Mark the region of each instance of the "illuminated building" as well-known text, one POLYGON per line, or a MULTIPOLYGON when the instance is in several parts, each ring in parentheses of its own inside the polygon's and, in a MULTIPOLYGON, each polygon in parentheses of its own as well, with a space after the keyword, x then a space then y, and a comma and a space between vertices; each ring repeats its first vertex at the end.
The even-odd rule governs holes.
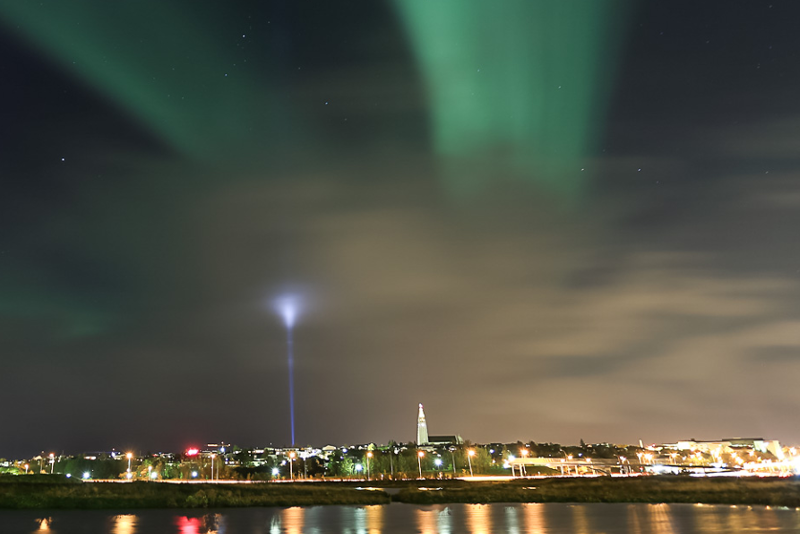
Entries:
POLYGON ((428 432, 425 414, 424 415, 423 405, 419 404, 418 418, 417 425, 416 441, 417 445, 423 445, 428 443, 428 432))

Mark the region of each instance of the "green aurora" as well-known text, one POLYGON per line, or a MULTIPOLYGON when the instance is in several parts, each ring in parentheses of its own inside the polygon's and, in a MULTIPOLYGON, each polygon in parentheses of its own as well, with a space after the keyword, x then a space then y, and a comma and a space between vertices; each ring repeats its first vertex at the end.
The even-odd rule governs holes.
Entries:
POLYGON ((498 161, 508 162, 515 175, 542 185, 568 198, 580 193, 586 174, 581 174, 582 163, 596 145, 617 60, 617 50, 628 11, 626 1, 600 0, 504 0, 498 3, 479 0, 395 0, 405 22, 428 89, 436 152, 442 156, 451 190, 457 194, 467 192, 492 178, 498 161))
POLYGON ((281 107, 269 90, 269 63, 263 54, 250 52, 263 45, 248 31, 254 22, 251 18, 209 3, 180 4, 157 1, 123 2, 69 1, 44 0, 40 2, 3 2, 0 6, 0 20, 70 73, 120 106, 175 150, 195 159, 231 159, 257 150, 273 138, 271 134, 280 123, 281 107))
MULTIPOLYGON (((434 150, 440 156, 450 192, 458 196, 476 191, 503 169, 569 199, 579 195, 588 175, 581 172, 584 158, 592 154, 602 128, 605 105, 617 63, 617 49, 628 12, 626 0, 505 0, 499 3, 480 0, 394 0, 428 90, 434 150)), ((170 146, 194 159, 230 161, 239 157, 251 158, 274 143, 290 139, 289 125, 309 126, 276 95, 268 74, 273 59, 264 54, 264 32, 251 32, 252 26, 265 22, 210 4, 177 4, 152 0, 133 3, 105 3, 88 0, 63 1, 5 2, 0 5, 0 19, 65 68, 121 106, 170 146)))

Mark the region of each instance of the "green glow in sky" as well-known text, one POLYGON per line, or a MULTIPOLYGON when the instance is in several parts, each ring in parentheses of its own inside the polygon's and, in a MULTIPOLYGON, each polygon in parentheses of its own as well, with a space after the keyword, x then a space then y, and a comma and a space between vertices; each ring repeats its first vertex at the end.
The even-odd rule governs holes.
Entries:
POLYGON ((91 0, 3 2, 0 6, 0 18, 8 29, 17 32, 69 73, 95 88, 125 110, 158 137, 182 153, 204 159, 250 150, 264 142, 278 112, 264 82, 265 65, 258 62, 262 55, 247 53, 253 47, 265 46, 247 33, 254 22, 242 13, 229 13, 212 3, 197 2, 188 10, 172 2, 145 0, 130 2, 99 2, 91 0))
POLYGON ((497 161, 509 162, 512 170, 525 178, 569 197, 579 193, 587 174, 580 171, 598 139, 607 94, 616 62, 616 51, 626 10, 624 1, 594 0, 507 0, 498 3, 484 0, 396 0, 427 84, 435 148, 450 173, 450 185, 455 193, 465 193, 480 187, 481 181, 491 179, 497 161))

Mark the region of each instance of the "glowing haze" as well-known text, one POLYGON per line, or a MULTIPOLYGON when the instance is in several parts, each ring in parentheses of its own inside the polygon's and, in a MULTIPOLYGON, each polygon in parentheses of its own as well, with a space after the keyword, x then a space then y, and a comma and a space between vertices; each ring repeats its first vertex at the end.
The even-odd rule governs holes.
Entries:
POLYGON ((301 308, 301 302, 300 298, 294 295, 285 295, 274 300, 273 306, 275 310, 283 319, 285 326, 290 329, 294 327, 298 318, 301 308))

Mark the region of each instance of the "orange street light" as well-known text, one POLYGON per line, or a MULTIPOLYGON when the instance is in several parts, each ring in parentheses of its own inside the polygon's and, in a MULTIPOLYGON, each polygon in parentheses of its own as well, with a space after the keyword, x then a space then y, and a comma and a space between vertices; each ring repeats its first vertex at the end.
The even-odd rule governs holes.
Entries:
POLYGON ((468 451, 468 459, 470 471, 470 476, 474 478, 473 470, 471 462, 471 458, 475 455, 475 451, 471 449, 469 450, 468 451))

